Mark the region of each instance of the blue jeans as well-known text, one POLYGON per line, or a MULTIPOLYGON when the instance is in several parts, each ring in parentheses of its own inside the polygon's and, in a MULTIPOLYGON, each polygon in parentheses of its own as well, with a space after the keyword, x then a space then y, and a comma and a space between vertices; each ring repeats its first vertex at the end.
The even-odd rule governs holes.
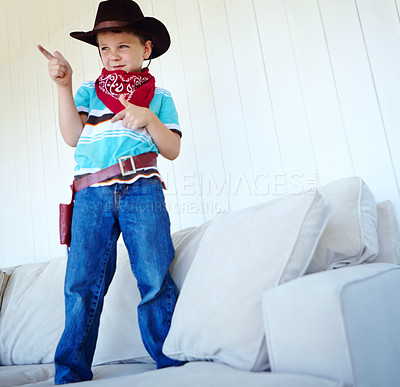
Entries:
POLYGON ((136 278, 142 299, 138 307, 139 326, 145 347, 160 369, 180 363, 165 356, 162 352, 162 346, 169 330, 178 291, 168 271, 175 254, 170 234, 170 221, 165 205, 161 182, 156 178, 142 178, 132 184, 116 184, 105 187, 89 187, 78 192, 75 196, 72 225, 72 237, 65 278, 65 328, 55 353, 56 384, 61 384, 92 379, 93 375, 91 369, 97 338, 104 297, 112 280, 116 267, 116 243, 121 231, 128 251, 132 270, 136 278))

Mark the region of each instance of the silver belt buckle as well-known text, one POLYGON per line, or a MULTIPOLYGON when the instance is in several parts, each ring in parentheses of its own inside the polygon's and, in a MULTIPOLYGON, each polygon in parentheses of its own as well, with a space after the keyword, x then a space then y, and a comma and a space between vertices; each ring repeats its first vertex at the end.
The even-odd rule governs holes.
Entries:
POLYGON ((136 169, 132 155, 128 155, 130 156, 123 156, 118 158, 118 160, 122 176, 125 176, 130 175, 136 173, 136 169), (123 164, 123 161, 129 159, 130 159, 131 162, 132 170, 128 171, 125 171, 123 164))

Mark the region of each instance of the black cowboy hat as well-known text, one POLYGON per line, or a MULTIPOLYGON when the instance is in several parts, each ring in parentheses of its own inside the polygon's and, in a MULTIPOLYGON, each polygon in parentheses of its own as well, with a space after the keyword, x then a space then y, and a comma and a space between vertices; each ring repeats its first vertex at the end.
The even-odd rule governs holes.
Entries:
POLYGON ((106 0, 99 3, 93 30, 87 32, 79 31, 70 33, 70 36, 77 39, 95 46, 99 46, 96 40, 96 34, 100 32, 115 30, 129 30, 148 37, 152 42, 152 58, 157 58, 167 51, 170 45, 170 37, 167 29, 162 22, 152 17, 145 17, 137 3, 131 0, 106 0))

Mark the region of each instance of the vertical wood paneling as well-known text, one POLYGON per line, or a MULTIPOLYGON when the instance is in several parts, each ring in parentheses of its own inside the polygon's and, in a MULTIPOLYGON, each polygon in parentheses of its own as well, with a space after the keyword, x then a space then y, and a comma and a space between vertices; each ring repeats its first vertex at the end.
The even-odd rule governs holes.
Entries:
MULTIPOLYGON (((398 151, 398 145, 400 142, 400 112, 399 108, 400 94, 400 79, 399 75, 400 57, 400 28, 396 5, 393 0, 382 0, 378 2, 371 0, 358 0, 356 3, 362 28, 371 71, 378 100, 378 104, 382 118, 384 131, 389 147, 392 166, 388 172, 392 174, 393 168, 397 178, 397 190, 399 186, 398 181, 400 174, 400 155, 398 151)), ((376 169, 378 176, 379 165, 376 169)), ((378 181, 375 186, 379 186, 378 181)), ((386 154, 387 149, 383 150, 386 154)))
MULTIPOLYGON (((160 158, 160 168, 167 181, 166 201, 169 207, 173 231, 198 224, 214 217, 217 211, 241 208, 275 196, 290 193, 290 186, 305 189, 308 184, 324 184, 337 178, 353 175, 362 175, 378 200, 391 199, 400 215, 399 177, 400 165, 399 141, 400 111, 400 0, 138 0, 144 14, 157 17, 167 25, 173 41, 170 50, 150 65, 159 85, 172 92, 179 113, 183 134, 181 155, 173 162, 160 158), (302 175, 296 187, 292 180, 302 175)), ((0 105, 2 120, 0 128, 0 171, 3 183, 0 189, 1 214, 0 225, 0 267, 45 260, 65 254, 64 247, 58 244, 58 203, 69 199, 69 185, 73 175, 73 149, 65 145, 58 130, 56 87, 48 77, 47 62, 36 49, 36 44, 41 44, 50 50, 62 52, 74 69, 74 91, 85 80, 94 80, 99 74, 101 66, 97 49, 68 37, 72 30, 91 30, 99 0, 36 0, 0 0, 3 11, 0 15, 0 44, 6 55, 0 56, 0 105)))
MULTIPOLYGON (((59 143, 56 116, 57 115, 56 90, 52 82, 49 78, 47 66, 47 60, 39 53, 35 51, 38 66, 37 70, 38 82, 39 115, 41 131, 43 172, 46 192, 45 197, 47 224, 49 243, 49 257, 59 256, 62 250, 58 244, 58 211, 60 179, 59 168, 59 153, 58 149, 59 143)), ((62 35, 55 32, 61 27, 56 22, 58 16, 54 16, 49 12, 52 8, 44 1, 37 4, 34 8, 34 19, 38 21, 35 25, 37 43, 42 43, 49 47, 60 47, 60 43, 56 39, 56 35, 60 40, 62 35)))
POLYGON ((13 233, 18 233, 25 236, 24 243, 19 243, 14 245, 16 255, 24 259, 30 260, 30 256, 34 250, 31 209, 30 186, 31 182, 30 178, 28 144, 26 120, 26 104, 24 92, 23 71, 23 63, 24 57, 20 55, 23 52, 21 35, 20 4, 17 2, 7 2, 3 10, 6 14, 8 30, 8 40, 11 87, 8 96, 11 102, 11 109, 6 113, 13 118, 13 123, 10 129, 11 138, 9 143, 11 151, 9 155, 9 166, 13 172, 13 184, 8 188, 12 189, 13 199, 19 205, 15 207, 11 217, 8 221, 8 225, 13 233), (18 156, 18 161, 12 161, 18 156))
POLYGON ((278 0, 254 0, 256 12, 264 58, 268 75, 271 97, 271 103, 274 113, 280 147, 285 173, 313 174, 317 172, 313 148, 310 135, 308 120, 298 76, 298 69, 291 36, 285 2, 278 0))
POLYGON ((238 84, 237 73, 233 56, 231 41, 225 8, 225 0, 200 0, 200 7, 210 73, 217 120, 217 129, 219 133, 221 144, 221 150, 225 168, 225 180, 227 184, 229 199, 232 210, 241 208, 244 202, 248 204, 255 203, 255 199, 247 182, 254 182, 254 173, 249 150, 249 141, 244 119, 238 84))
POLYGON ((395 3, 396 7, 396 10, 400 20, 400 0, 396 0, 396 5, 395 3))
POLYGON ((181 152, 178 158, 173 162, 174 170, 173 182, 169 173, 167 177, 168 189, 166 192, 166 199, 169 206, 170 215, 179 214, 179 224, 172 224, 173 228, 182 228, 201 223, 205 220, 204 215, 202 211, 190 211, 190 207, 191 203, 197 204, 202 202, 200 187, 199 176, 190 107, 187 95, 187 89, 186 85, 187 81, 182 54, 182 47, 178 20, 174 0, 153 0, 154 14, 167 25, 171 36, 172 44, 167 53, 160 58, 162 77, 162 84, 166 89, 171 91, 178 111, 180 123, 182 129, 183 135, 181 146, 181 152), (173 194, 175 200, 170 200, 173 194))
MULTIPOLYGON (((51 49, 60 51, 70 64, 73 70, 73 90, 76 91, 84 79, 82 62, 85 56, 81 55, 81 50, 83 43, 69 37, 70 32, 83 29, 82 25, 79 25, 79 20, 76 16, 79 10, 79 3, 75 0, 68 1, 70 2, 59 1, 59 6, 62 11, 61 13, 62 23, 59 27, 62 27, 60 40, 54 43, 56 45, 51 49)), ((66 145, 62 139, 61 135, 58 135, 59 162, 60 190, 60 196, 61 200, 66 202, 70 199, 71 193, 69 187, 73 178, 74 161, 73 157, 74 149, 66 145)), ((50 80, 49 81, 52 87, 55 87, 50 80)), ((58 133, 58 124, 56 124, 56 130, 58 133)))
POLYGON ((238 84, 245 129, 247 133, 249 151, 255 180, 251 183, 252 191, 260 200, 266 200, 271 193, 270 186, 272 176, 283 171, 282 159, 276 129, 275 118, 271 104, 268 80, 257 24, 255 22, 255 9, 252 1, 244 2, 240 0, 225 0, 225 6, 228 17, 229 28, 238 84))
POLYGON ((328 0, 319 1, 328 44, 331 55, 333 68, 340 101, 346 126, 346 130, 354 166, 354 173, 363 177, 371 187, 378 199, 389 198, 398 204, 398 196, 392 163, 385 135, 385 128, 379 101, 376 91, 374 75, 371 71, 369 56, 364 43, 363 30, 358 14, 356 4, 346 0, 338 0, 334 4, 328 0), (384 171, 385 178, 382 182, 382 171, 384 171))
MULTIPOLYGON (((47 111, 48 118, 51 119, 51 127, 50 127, 54 142, 50 145, 56 144, 55 148, 52 152, 53 159, 51 169, 49 173, 54 174, 55 183, 54 190, 55 196, 57 199, 60 197, 61 177, 68 175, 64 167, 64 161, 67 155, 64 151, 66 147, 63 141, 61 134, 58 129, 58 105, 56 102, 55 104, 57 92, 55 85, 48 77, 48 87, 51 87, 52 91, 54 104, 55 108, 51 112, 47 111)), ((46 0, 46 11, 49 16, 48 24, 49 38, 49 47, 52 47, 56 50, 65 53, 65 42, 63 30, 63 20, 62 13, 58 11, 62 8, 62 0, 46 0)), ((47 66, 47 62, 45 59, 43 65, 47 66)))
POLYGON ((70 64, 73 70, 73 87, 74 91, 78 88, 85 78, 84 75, 84 68, 82 64, 84 57, 82 54, 84 44, 75 39, 68 38, 69 33, 73 31, 84 30, 85 26, 81 25, 78 17, 77 16, 79 8, 79 0, 71 0, 67 2, 61 1, 60 5, 61 9, 63 42, 62 42, 58 42, 56 47, 48 47, 51 52, 56 50, 60 51, 70 64), (63 46, 59 46, 60 43, 63 43, 63 46))
MULTIPOLYGON (((98 49, 95 47, 76 40, 77 43, 80 47, 82 59, 80 65, 83 69, 83 77, 82 81, 86 80, 94 80, 99 76, 100 65, 98 49)), ((93 9, 93 3, 90 1, 76 1, 76 10, 77 10, 75 18, 78 22, 76 25, 78 31, 88 31, 93 28, 95 13, 93 9)), ((64 39, 71 39, 67 34, 64 39)))
MULTIPOLYGON (((203 204, 208 205, 203 209, 206 220, 214 217, 215 213, 209 210, 208 203, 215 203, 222 205, 228 202, 228 193, 224 183, 226 174, 221 148, 221 139, 216 115, 214 97, 210 77, 209 59, 206 51, 199 5, 197 1, 175 0, 181 42, 185 76, 187 81, 187 93, 190 105, 196 155, 198 162, 201 195, 203 200, 203 204)), ((190 185, 190 180, 186 188, 190 191, 196 187, 190 185)))
MULTIPOLYGON (((4 179, 0 187, 1 203, 2 201, 0 223, 1 227, 0 232, 0 245, 2 249, 2 257, 1 262, 3 266, 11 265, 12 259, 15 258, 14 248, 14 244, 9 242, 14 238, 15 232, 12 226, 14 226, 13 218, 15 213, 15 167, 11 162, 14 153, 11 128, 2 125, 0 133, 0 155, 1 159, 0 166, 0 172, 4 179)), ((9 97, 11 88, 10 69, 10 64, 8 55, 0 55, 0 62, 1 67, 0 76, 0 82, 2 90, 0 94, 0 111, 2 117, 7 117, 11 109, 11 101, 9 97)), ((7 54, 9 51, 8 26, 7 19, 7 15, 4 8, 0 15, 0 43, 7 54)))
MULTIPOLYGON (((171 222, 171 232, 178 231, 181 227, 180 211, 174 211, 178 206, 178 201, 174 168, 173 163, 159 156, 158 163, 159 169, 165 181, 167 188, 165 192, 165 198, 171 222)), ((156 86, 165 88, 164 73, 162 70, 163 66, 161 60, 158 60, 150 62, 150 71, 156 79, 156 86)), ((144 14, 153 16, 157 13, 157 18, 161 19, 161 15, 159 13, 155 12, 155 1, 146 2, 146 7, 140 4, 144 14)), ((170 10, 168 14, 173 14, 170 10)), ((144 65, 149 64, 146 61, 144 65)))
POLYGON ((304 0, 300 2, 295 0, 287 0, 287 6, 291 35, 295 52, 299 78, 311 135, 316 162, 321 184, 325 184, 340 177, 354 174, 341 111, 339 104, 337 92, 320 16, 317 0, 304 0))
MULTIPOLYGON (((29 181, 30 185, 25 186, 31 201, 30 212, 26 214, 31 218, 34 249, 34 259, 50 259, 48 226, 47 222, 46 199, 46 189, 43 171, 43 162, 42 141, 39 110, 40 104, 37 97, 38 81, 36 69, 36 56, 34 21, 32 17, 33 9, 31 2, 25 2, 20 9, 21 31, 20 29, 21 37, 24 37, 24 45, 26 49, 24 53, 24 59, 22 63, 23 73, 23 84, 33 86, 23 88, 24 106, 26 129, 29 181)), ((28 258, 32 253, 28 252, 28 258)))

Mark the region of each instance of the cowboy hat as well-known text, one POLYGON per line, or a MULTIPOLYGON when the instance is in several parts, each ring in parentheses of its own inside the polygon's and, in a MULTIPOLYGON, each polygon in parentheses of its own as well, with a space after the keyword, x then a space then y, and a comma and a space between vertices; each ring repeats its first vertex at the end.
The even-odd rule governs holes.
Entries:
POLYGON ((152 58, 157 58, 167 51, 170 45, 170 37, 167 29, 162 22, 152 17, 145 17, 137 3, 131 0, 107 0, 99 3, 93 30, 85 32, 81 31, 71 32, 69 36, 95 46, 99 46, 96 40, 96 34, 107 31, 118 30, 129 30, 147 36, 152 42, 152 58))

